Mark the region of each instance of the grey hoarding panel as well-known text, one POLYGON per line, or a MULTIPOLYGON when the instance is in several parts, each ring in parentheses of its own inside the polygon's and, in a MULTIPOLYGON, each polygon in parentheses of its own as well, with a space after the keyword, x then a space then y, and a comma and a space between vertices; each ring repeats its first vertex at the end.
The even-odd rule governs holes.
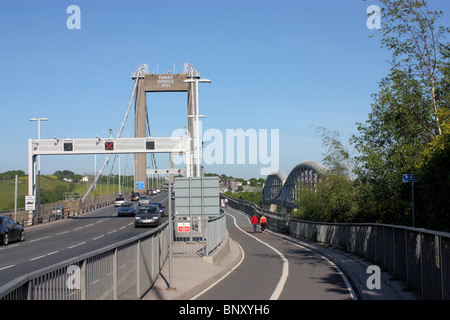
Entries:
POLYGON ((219 182, 218 177, 203 177, 203 202, 202 199, 202 178, 175 178, 175 211, 178 216, 201 215, 202 213, 202 201, 203 203, 203 214, 208 216, 220 214, 219 201, 219 182))

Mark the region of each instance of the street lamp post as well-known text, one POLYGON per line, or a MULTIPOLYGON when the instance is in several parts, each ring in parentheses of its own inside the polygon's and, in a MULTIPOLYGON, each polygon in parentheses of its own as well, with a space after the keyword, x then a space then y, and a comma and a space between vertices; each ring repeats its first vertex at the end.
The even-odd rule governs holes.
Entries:
POLYGON ((207 79, 200 79, 200 75, 196 74, 193 79, 187 79, 182 82, 189 83, 195 83, 195 89, 194 93, 195 97, 195 103, 194 114, 187 117, 193 117, 195 121, 194 130, 195 141, 196 147, 196 153, 195 158, 197 159, 196 166, 195 175, 193 176, 199 177, 201 176, 200 169, 200 148, 201 144, 200 137, 200 130, 199 117, 204 118, 204 116, 200 116, 199 113, 198 84, 201 83, 211 83, 211 80, 207 79))
MULTIPOLYGON (((38 164, 38 195, 37 204, 38 202, 37 218, 38 224, 40 220, 40 163, 41 165, 40 159, 40 155, 37 156, 38 164)), ((29 121, 37 121, 38 123, 38 140, 40 140, 40 122, 43 121, 47 121, 50 119, 46 118, 30 118, 29 121)), ((31 175, 31 173, 28 174, 31 175)))

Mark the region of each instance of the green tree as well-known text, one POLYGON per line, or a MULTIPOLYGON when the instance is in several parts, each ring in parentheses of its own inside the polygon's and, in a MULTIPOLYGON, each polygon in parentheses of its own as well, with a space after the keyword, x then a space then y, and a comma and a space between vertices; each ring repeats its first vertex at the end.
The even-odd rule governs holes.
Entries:
POLYGON ((356 193, 354 183, 344 174, 340 174, 328 173, 321 181, 314 190, 302 190, 297 204, 299 208, 297 213, 294 213, 294 217, 306 220, 315 221, 341 223, 345 223, 352 222, 358 210, 357 203, 355 200, 356 193))
MULTIPOLYGON (((381 45, 392 53, 391 68, 389 75, 381 80, 379 93, 373 95, 372 109, 365 124, 357 123, 359 134, 352 137, 352 142, 359 154, 356 158, 358 166, 355 171, 358 176, 356 183, 358 190, 357 196, 359 207, 358 220, 400 224, 411 224, 410 188, 409 184, 402 183, 402 174, 408 173, 419 174, 423 165, 423 158, 429 145, 442 134, 447 121, 448 95, 444 86, 448 81, 448 75, 443 67, 448 59, 446 57, 448 45, 442 42, 449 29, 437 25, 437 21, 444 14, 440 11, 431 11, 424 0, 379 0, 382 6, 382 34, 381 45)), ((418 206, 422 207, 425 196, 418 191, 418 206)))
POLYGON ((317 134, 321 137, 322 141, 322 145, 328 149, 324 155, 323 162, 334 174, 347 174, 350 180, 352 181, 353 177, 352 173, 354 164, 347 147, 342 143, 341 138, 339 132, 330 130, 324 127, 320 127, 316 129, 317 134))
POLYGON ((436 25, 437 20, 443 16, 443 12, 429 10, 426 0, 379 0, 382 8, 382 26, 380 31, 383 35, 381 42, 382 46, 392 52, 392 65, 394 69, 404 70, 408 70, 412 73, 423 89, 423 93, 430 102, 429 107, 433 110, 433 115, 437 125, 437 130, 438 134, 443 134, 441 129, 442 123, 439 114, 440 104, 437 95, 437 88, 438 84, 445 76, 442 72, 441 64, 443 60, 442 41, 450 31, 450 29, 445 27, 436 25))
POLYGON ((416 220, 422 226, 426 228, 450 232, 450 138, 450 130, 449 126, 445 126, 442 135, 431 143, 425 151, 420 168, 420 178, 419 189, 422 197, 420 214, 416 216, 416 220))
POLYGON ((18 175, 18 177, 22 177, 25 176, 25 172, 21 170, 14 170, 10 171, 7 171, 3 173, 0 173, 0 180, 10 180, 15 178, 15 175, 18 175))
POLYGON ((443 107, 440 110, 440 118, 442 122, 442 135, 433 139, 424 151, 424 155, 419 165, 419 172, 421 179, 418 185, 421 198, 419 210, 420 214, 416 215, 416 219, 422 227, 450 232, 450 212, 448 208, 450 207, 450 125, 449 121, 450 115, 450 48, 446 47, 444 56, 446 59, 442 67, 442 72, 445 76, 440 82, 437 88, 437 98, 443 107))
POLYGON ((358 123, 359 136, 353 136, 352 141, 359 154, 356 158, 358 165, 355 171, 359 180, 359 185, 370 184, 370 187, 361 187, 360 201, 364 216, 370 211, 374 216, 368 220, 374 220, 378 222, 407 224, 410 220, 405 215, 410 215, 410 202, 408 186, 402 183, 402 174, 411 173, 416 173, 424 151, 435 135, 437 126, 429 106, 431 102, 423 93, 423 86, 409 73, 397 70, 393 70, 390 75, 381 81, 379 94, 373 94, 374 102, 368 119, 364 124, 358 123))

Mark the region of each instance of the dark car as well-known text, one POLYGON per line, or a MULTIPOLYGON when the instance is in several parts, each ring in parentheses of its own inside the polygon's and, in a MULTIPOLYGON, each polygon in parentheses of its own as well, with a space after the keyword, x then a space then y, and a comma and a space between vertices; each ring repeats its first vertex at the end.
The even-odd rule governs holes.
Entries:
POLYGON ((151 202, 150 205, 158 205, 161 215, 161 216, 165 216, 164 208, 166 208, 161 204, 163 203, 157 202, 151 202))
POLYGON ((0 216, 0 241, 1 239, 3 245, 7 245, 9 242, 14 241, 24 241, 25 239, 25 235, 23 227, 15 222, 12 218, 5 216, 0 216))
POLYGON ((118 209, 118 216, 134 216, 135 214, 135 205, 133 202, 127 201, 125 202, 123 202, 118 209))
POLYGON ((138 201, 140 197, 140 194, 137 192, 132 192, 131 199, 133 201, 138 201))
POLYGON ((161 216, 158 205, 149 205, 147 206, 140 206, 136 209, 135 222, 135 227, 146 226, 159 226, 161 223, 161 216))

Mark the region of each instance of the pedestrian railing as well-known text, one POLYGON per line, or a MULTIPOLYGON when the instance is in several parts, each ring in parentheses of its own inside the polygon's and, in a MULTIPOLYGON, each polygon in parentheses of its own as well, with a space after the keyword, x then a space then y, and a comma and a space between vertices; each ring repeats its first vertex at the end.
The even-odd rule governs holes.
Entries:
POLYGON ((400 226, 380 224, 346 224, 313 222, 289 219, 289 215, 264 210, 249 202, 233 198, 223 194, 220 196, 229 200, 227 205, 251 215, 255 214, 260 217, 262 213, 267 217, 268 228, 277 231, 287 233, 293 236, 315 241, 342 249, 365 258, 371 261, 392 273, 423 298, 434 300, 450 300, 450 233, 440 232, 430 230, 400 226))

